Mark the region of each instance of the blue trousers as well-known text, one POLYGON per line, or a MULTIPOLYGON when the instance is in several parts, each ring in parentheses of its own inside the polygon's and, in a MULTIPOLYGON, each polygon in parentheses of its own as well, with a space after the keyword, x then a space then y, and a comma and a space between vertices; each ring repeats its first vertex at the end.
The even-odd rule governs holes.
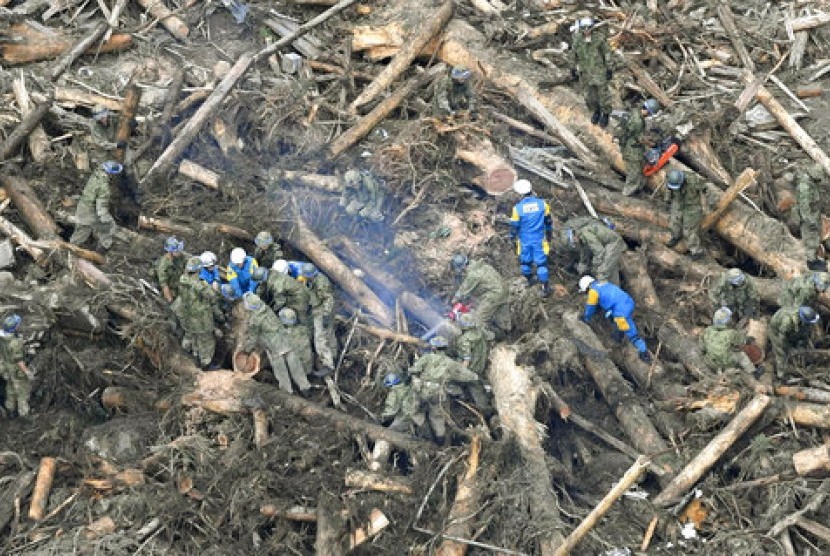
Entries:
POLYGON ((540 283, 548 283, 548 269, 547 264, 549 248, 549 243, 544 239, 534 241, 524 242, 517 240, 517 250, 519 257, 519 261, 522 275, 529 278, 532 274, 532 265, 536 265, 536 274, 540 283))

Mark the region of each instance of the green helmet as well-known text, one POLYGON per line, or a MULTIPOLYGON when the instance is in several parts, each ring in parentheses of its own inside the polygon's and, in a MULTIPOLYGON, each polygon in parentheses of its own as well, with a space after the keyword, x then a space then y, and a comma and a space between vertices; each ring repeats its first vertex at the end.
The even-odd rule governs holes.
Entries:
POLYGON ((255 245, 260 248, 266 248, 273 244, 273 238, 271 234, 267 231, 260 231, 256 236, 254 240, 255 245))
POLYGON ((671 190, 679 190, 682 186, 685 181, 685 173, 680 170, 674 169, 669 172, 667 178, 666 186, 671 190))
POLYGON ((650 98, 643 102, 643 108, 648 114, 652 116, 658 113, 660 109, 660 104, 656 99, 650 98))
POLYGON ((743 285, 746 281, 746 276, 740 269, 736 268, 732 268, 727 271, 726 275, 727 279, 731 285, 738 287, 743 285))
POLYGON ((250 292, 246 292, 243 297, 243 303, 245 308, 249 310, 254 311, 260 309, 264 304, 261 298, 256 294, 250 292))
POLYGON ((289 326, 294 326, 297 322, 297 317, 296 313, 294 309, 287 307, 283 307, 278 313, 278 317, 282 324, 289 326))
POLYGON ((471 71, 467 67, 463 66, 457 66, 452 68, 451 73, 451 78, 454 80, 463 82, 468 80, 471 76, 471 71))
POLYGON ((310 263, 304 263, 301 268, 302 276, 310 278, 315 277, 318 273, 318 269, 314 264, 310 263))
POLYGON ((471 328, 475 326, 476 324, 475 320, 470 313, 460 313, 457 318, 457 322, 460 327, 464 329, 471 328))
POLYGON ((812 307, 806 306, 801 306, 798 310, 798 314, 801 321, 806 324, 814 324, 818 322, 820 318, 816 311, 812 307))
POLYGON ((251 273, 251 278, 255 281, 260 282, 267 279, 268 273, 266 268, 257 266, 251 273))
POLYGON ((820 292, 825 292, 830 286, 830 274, 823 272, 817 272, 812 274, 812 280, 815 286, 815 289, 820 292))
POLYGON ((193 256, 188 259, 186 263, 185 270, 190 273, 194 273, 200 271, 202 268, 202 263, 200 258, 196 256, 193 256))
POLYGON ((712 321, 714 326, 726 326, 730 321, 732 316, 732 312, 729 308, 724 306, 715 311, 712 321))
POLYGON ((347 186, 357 186, 361 180, 361 176, 359 171, 352 169, 347 171, 344 175, 344 181, 347 186))

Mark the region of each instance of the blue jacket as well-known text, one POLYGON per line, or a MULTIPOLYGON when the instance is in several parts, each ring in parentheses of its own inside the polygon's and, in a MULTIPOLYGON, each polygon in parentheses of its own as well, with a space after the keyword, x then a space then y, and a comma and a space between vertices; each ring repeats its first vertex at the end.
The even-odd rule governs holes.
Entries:
POLYGON ((199 274, 199 278, 204 281, 211 285, 215 283, 220 283, 220 276, 218 266, 211 270, 206 268, 202 268, 199 274))
POLYGON ((610 282, 603 282, 595 281, 590 286, 588 290, 588 297, 585 309, 584 317, 589 320, 596 312, 597 306, 601 307, 604 311, 611 311, 613 317, 630 317, 633 312, 635 307, 635 303, 632 297, 618 286, 610 282))
POLYGON ((289 275, 295 279, 302 276, 302 267, 305 263, 301 261, 288 261, 289 275))
POLYGON ((259 284, 251 278, 253 270, 259 266, 255 258, 251 256, 247 256, 243 262, 241 267, 230 263, 226 275, 227 281, 233 287, 235 294, 239 297, 248 292, 254 292, 259 284))
POLYGON ((550 207, 547 202, 532 195, 528 195, 514 206, 510 220, 512 229, 511 234, 525 244, 544 241, 546 232, 549 233, 553 230, 550 207))

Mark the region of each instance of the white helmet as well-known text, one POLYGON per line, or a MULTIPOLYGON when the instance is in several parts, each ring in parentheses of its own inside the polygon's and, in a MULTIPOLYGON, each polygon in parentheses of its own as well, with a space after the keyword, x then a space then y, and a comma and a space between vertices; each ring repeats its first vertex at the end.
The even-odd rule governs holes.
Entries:
POLYGON ((521 195, 525 195, 531 192, 532 189, 532 185, 530 181, 525 179, 521 179, 514 182, 513 187, 515 192, 521 195))
POLYGON ((579 281, 579 291, 585 293, 594 281, 595 283, 595 278, 589 275, 584 275, 586 276, 581 277, 579 281))
POLYGON ((208 267, 214 266, 217 262, 217 256, 211 251, 205 251, 199 257, 203 266, 208 267))
POLYGON ((279 273, 284 274, 288 274, 289 268, 288 262, 283 259, 277 259, 272 265, 272 270, 279 273))
POLYGON ((230 254, 230 261, 232 264, 239 265, 243 264, 245 259, 247 255, 246 252, 243 248, 237 247, 232 250, 230 254))

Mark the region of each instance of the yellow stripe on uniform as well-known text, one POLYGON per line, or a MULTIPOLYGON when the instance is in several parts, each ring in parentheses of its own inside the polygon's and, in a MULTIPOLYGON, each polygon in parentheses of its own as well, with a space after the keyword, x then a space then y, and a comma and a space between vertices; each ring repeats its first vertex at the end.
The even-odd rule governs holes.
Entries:
POLYGON ((593 289, 589 289, 588 292, 587 301, 587 305, 597 305, 599 300, 599 296, 598 292, 593 289))
POLYGON ((628 331, 630 328, 628 321, 625 317, 614 317, 614 321, 617 326, 618 330, 624 332, 628 331))

